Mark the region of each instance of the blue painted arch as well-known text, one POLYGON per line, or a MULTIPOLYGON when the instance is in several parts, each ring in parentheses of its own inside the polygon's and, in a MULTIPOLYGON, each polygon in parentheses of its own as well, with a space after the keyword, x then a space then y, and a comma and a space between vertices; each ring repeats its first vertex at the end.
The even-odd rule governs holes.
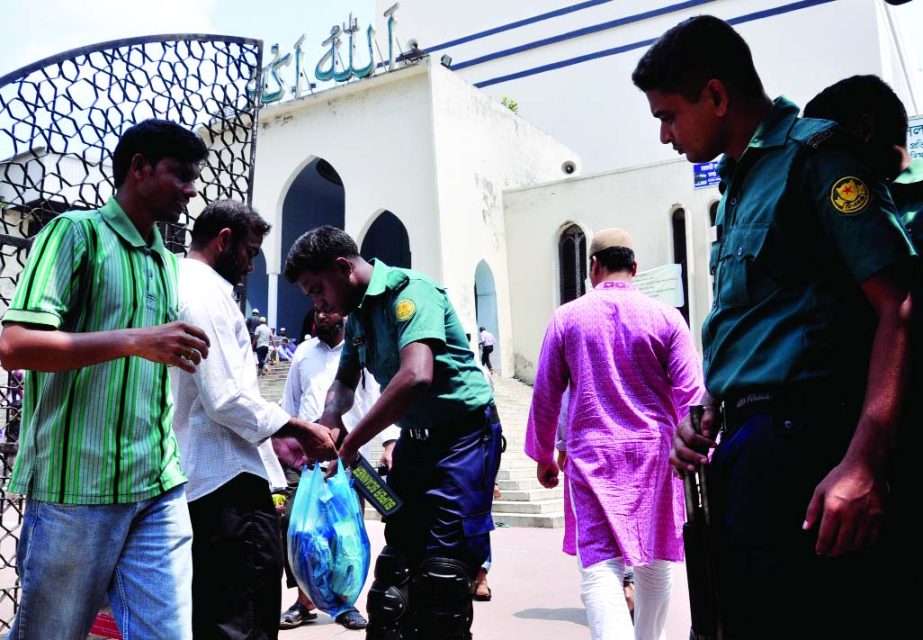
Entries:
MULTIPOLYGON (((314 158, 296 176, 285 195, 282 207, 281 244, 281 258, 280 271, 284 272, 285 261, 290 248, 299 237, 309 230, 322 225, 330 225, 341 229, 345 228, 345 192, 342 180, 336 170, 324 158, 314 158)), ((309 297, 305 296, 298 286, 289 282, 280 274, 277 286, 277 327, 286 327, 288 335, 295 335, 304 324, 306 316, 313 311, 313 303, 309 297)))

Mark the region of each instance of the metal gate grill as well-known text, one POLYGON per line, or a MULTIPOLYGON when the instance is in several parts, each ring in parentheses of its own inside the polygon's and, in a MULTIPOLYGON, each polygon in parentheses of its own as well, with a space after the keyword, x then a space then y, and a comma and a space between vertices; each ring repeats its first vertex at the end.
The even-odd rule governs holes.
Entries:
MULTIPOLYGON (((184 254, 188 245, 187 228, 206 203, 225 197, 251 203, 259 98, 254 88, 260 86, 262 41, 241 38, 191 34, 178 34, 111 41, 59 54, 0 77, 0 264, 0 315, 7 310, 34 237, 49 220, 67 210, 100 208, 113 192, 110 156, 123 130, 151 116, 174 121, 198 133, 211 149, 198 181, 200 194, 176 225, 160 225, 168 249, 184 254)), ((15 375, 2 375, 8 381, 0 387, 0 508, 0 633, 10 628, 20 590, 15 568, 15 549, 23 508, 23 499, 5 492, 17 447, 21 386, 15 375)))

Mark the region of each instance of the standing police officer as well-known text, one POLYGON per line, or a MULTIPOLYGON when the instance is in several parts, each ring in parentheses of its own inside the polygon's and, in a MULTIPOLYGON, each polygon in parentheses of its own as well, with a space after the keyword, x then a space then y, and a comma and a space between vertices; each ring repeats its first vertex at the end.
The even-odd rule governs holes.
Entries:
POLYGON ((916 550, 886 545, 887 470, 903 396, 910 304, 906 279, 911 247, 896 218, 894 206, 885 184, 861 162, 849 139, 827 121, 798 119, 798 107, 782 97, 772 101, 766 95, 745 42, 727 23, 706 15, 684 21, 661 36, 639 61, 632 80, 646 94, 653 116, 661 121, 660 138, 693 162, 706 162, 723 153, 718 169, 723 192, 711 256, 715 304, 702 329, 707 408, 700 436, 685 421, 675 437, 671 462, 686 472, 708 462, 704 452, 715 444, 719 419, 725 431, 710 464, 714 521, 717 525, 720 600, 728 638, 897 637, 901 616, 909 614, 899 560, 916 550), (861 580, 874 572, 875 587, 863 590, 861 580))
POLYGON ((390 424, 398 424, 403 430, 395 449, 388 482, 404 502, 403 507, 386 521, 386 546, 378 558, 367 604, 369 619, 367 638, 378 640, 421 638, 469 639, 473 613, 470 591, 471 580, 489 554, 489 532, 494 528, 490 510, 495 477, 499 465, 501 429, 487 381, 476 364, 464 332, 444 288, 418 272, 386 266, 382 261, 365 262, 352 238, 337 228, 323 225, 300 237, 289 252, 284 276, 301 287, 320 311, 349 315, 341 361, 319 422, 334 431, 341 459, 348 465, 356 460, 359 448, 390 424), (381 397, 346 437, 341 417, 350 409, 363 366, 369 370, 382 387, 381 397))
MULTIPOLYGON (((804 117, 828 119, 834 121, 861 142, 869 166, 890 183, 890 190, 902 222, 918 254, 923 250, 923 159, 911 160, 908 148, 908 119, 906 109, 898 96, 882 79, 874 75, 856 75, 840 81, 824 89, 805 106, 804 117)), ((923 398, 911 394, 907 399, 897 443, 898 449, 889 482, 892 496, 892 513, 904 518, 900 531, 908 536, 907 544, 913 545, 919 532, 915 524, 923 497, 923 487, 919 481, 918 453, 923 446, 923 398)), ((923 389, 923 318, 917 307, 911 332, 911 345, 909 389, 923 389)), ((913 300, 923 300, 923 272, 918 265, 913 286, 913 300)), ((918 593, 923 597, 923 560, 915 554, 918 593)))
POLYGON ((912 159, 908 147, 908 118, 905 106, 890 86, 876 75, 857 75, 839 81, 825 88, 807 103, 804 110, 804 117, 832 120, 863 143, 863 151, 869 165, 884 179, 891 182, 890 189, 900 218, 918 253, 923 247, 923 158, 912 159))

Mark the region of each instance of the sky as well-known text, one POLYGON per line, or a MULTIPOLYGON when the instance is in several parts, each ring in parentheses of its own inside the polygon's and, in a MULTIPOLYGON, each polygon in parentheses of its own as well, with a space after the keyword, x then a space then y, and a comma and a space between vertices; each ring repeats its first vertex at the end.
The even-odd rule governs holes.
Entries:
POLYGON ((291 51, 296 40, 304 34, 305 59, 313 64, 323 55, 322 41, 329 36, 331 25, 346 23, 351 11, 362 31, 374 20, 375 0, 247 0, 152 0, 137 2, 116 0, 0 0, 0 24, 4 24, 3 45, 0 49, 0 76, 42 58, 71 49, 104 41, 146 35, 176 33, 204 33, 240 36, 262 39, 267 57, 272 44, 279 43, 281 53, 291 51))

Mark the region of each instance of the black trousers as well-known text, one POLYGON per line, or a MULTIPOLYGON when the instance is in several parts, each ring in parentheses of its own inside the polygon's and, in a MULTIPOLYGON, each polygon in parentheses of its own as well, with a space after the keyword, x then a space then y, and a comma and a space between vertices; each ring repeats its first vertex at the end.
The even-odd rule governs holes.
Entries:
POLYGON ((488 346, 484 345, 486 346, 482 346, 482 350, 481 361, 482 365, 488 368, 488 370, 492 371, 492 365, 490 359, 490 354, 493 352, 494 348, 493 346, 488 346))
POLYGON ((727 635, 732 640, 846 638, 898 638, 911 622, 912 576, 906 563, 917 553, 915 547, 900 547, 893 519, 886 520, 878 543, 860 552, 849 552, 836 558, 816 555, 817 527, 810 531, 801 530, 807 507, 817 484, 842 460, 858 419, 858 411, 841 403, 819 400, 812 406, 780 407, 731 420, 710 465, 712 517, 718 528, 719 591, 727 635))
POLYGON ((288 551, 287 536, 295 494, 300 480, 301 475, 300 471, 286 465, 283 465, 287 483, 287 489, 285 493, 287 497, 281 521, 281 540, 283 556, 283 565, 287 588, 294 588, 298 586, 290 565, 288 558, 288 551))
POLYGON ((388 545, 406 555, 414 566, 428 557, 446 557, 461 560, 468 566, 472 580, 482 564, 490 555, 490 533, 494 528, 491 512, 494 484, 500 463, 502 427, 495 409, 485 407, 453 422, 434 426, 431 437, 424 441, 412 438, 409 433, 403 432, 393 451, 393 467, 388 477, 388 483, 403 500, 403 507, 385 520, 385 537, 388 545))
POLYGON ((247 473, 237 476, 214 492, 188 503, 193 530, 193 633, 195 640, 260 640, 277 638, 281 602, 282 554, 278 515, 275 510, 267 480, 247 473))

